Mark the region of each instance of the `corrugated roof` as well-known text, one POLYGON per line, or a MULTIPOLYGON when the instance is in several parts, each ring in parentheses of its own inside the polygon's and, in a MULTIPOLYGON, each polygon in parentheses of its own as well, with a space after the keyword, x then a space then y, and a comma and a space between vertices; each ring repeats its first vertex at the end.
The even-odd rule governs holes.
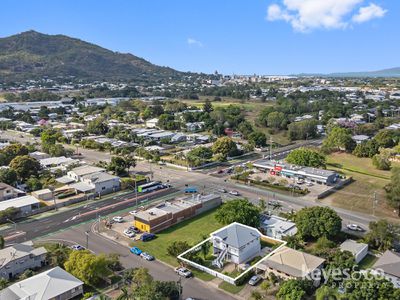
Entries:
POLYGON ((238 223, 234 223, 225 227, 218 231, 213 233, 212 236, 216 236, 222 239, 224 243, 230 246, 235 248, 239 248, 260 237, 260 233, 254 228, 249 227, 238 223))
POLYGON ((394 276, 400 278, 400 253, 392 252, 394 251, 387 250, 377 261, 373 266, 372 268, 375 269, 381 269, 386 273, 394 276))

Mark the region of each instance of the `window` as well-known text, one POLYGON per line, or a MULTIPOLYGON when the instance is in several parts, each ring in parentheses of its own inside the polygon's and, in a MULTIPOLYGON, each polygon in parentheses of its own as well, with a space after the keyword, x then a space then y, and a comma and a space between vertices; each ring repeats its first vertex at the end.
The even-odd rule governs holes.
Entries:
POLYGON ((105 190, 106 188, 107 187, 102 187, 102 190, 105 190))

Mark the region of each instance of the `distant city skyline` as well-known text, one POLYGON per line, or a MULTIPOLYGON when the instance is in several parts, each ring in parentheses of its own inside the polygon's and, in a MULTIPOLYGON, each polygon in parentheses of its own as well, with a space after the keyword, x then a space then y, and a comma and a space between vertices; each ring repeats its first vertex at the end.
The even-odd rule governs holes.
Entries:
POLYGON ((170 0, 128 1, 106 1, 102 0, 72 1, 63 0, 57 1, 44 0, 34 1, 22 0, 18 1, 6 0, 2 2, 3 14, 0 20, 0 38, 30 30, 51 34, 62 34, 81 39, 114 51, 134 54, 158 65, 167 66, 178 70, 211 73, 215 71, 225 74, 245 74, 286 75, 302 73, 323 73, 372 71, 400 66, 400 41, 396 38, 400 24, 400 5, 399 1, 379 0, 280 0, 248 1, 228 0, 214 1, 206 0, 199 2, 170 0))

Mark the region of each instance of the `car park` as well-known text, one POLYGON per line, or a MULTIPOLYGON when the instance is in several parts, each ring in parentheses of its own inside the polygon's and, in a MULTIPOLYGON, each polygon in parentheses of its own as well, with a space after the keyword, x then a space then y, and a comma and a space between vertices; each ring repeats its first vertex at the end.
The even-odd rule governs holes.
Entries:
POLYGON ((132 238, 136 235, 135 232, 132 231, 128 229, 125 229, 123 232, 124 235, 130 238, 132 238))
POLYGON ((182 267, 179 267, 175 269, 175 272, 180 276, 186 278, 188 278, 192 276, 192 272, 186 268, 182 267))
POLYGON ((130 252, 134 254, 139 256, 142 252, 142 250, 141 250, 137 247, 132 247, 131 249, 130 247, 130 252))
POLYGON ((123 221, 123 217, 119 216, 116 216, 112 218, 113 221, 117 223, 122 223, 123 221))
POLYGON ((253 275, 255 276, 252 276, 248 282, 249 285, 254 286, 258 284, 262 279, 261 276, 257 275, 253 275))
POLYGON ((76 245, 73 245, 70 247, 71 249, 77 251, 84 250, 86 249, 82 246, 78 244, 74 244, 76 245))
POLYGON ((140 255, 142 258, 148 261, 150 261, 154 260, 154 256, 153 256, 146 252, 142 252, 140 255))

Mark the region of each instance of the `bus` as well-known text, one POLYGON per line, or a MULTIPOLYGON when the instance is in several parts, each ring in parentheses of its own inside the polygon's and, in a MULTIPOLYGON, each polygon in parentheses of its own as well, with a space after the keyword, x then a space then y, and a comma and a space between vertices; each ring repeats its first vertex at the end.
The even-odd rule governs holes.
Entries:
POLYGON ((187 194, 191 194, 196 193, 198 192, 196 187, 187 187, 186 189, 185 187, 184 193, 187 194))
POLYGON ((165 188, 166 186, 159 181, 153 181, 155 182, 151 182, 141 185, 139 185, 137 191, 141 193, 145 193, 161 189, 165 188))

